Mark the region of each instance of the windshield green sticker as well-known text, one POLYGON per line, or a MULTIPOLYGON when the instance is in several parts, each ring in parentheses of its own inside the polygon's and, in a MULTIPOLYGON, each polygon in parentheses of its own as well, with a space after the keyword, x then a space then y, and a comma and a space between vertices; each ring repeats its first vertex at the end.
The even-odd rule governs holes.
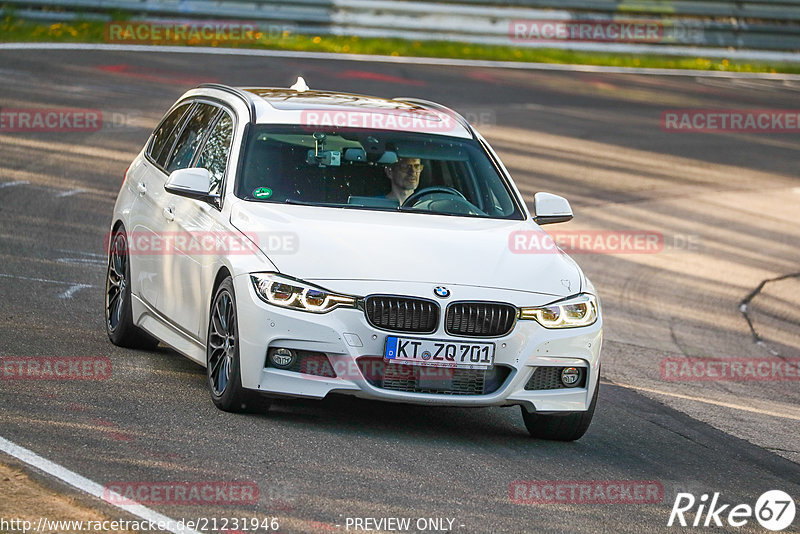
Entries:
POLYGON ((267 199, 272 196, 273 192, 270 188, 264 187, 259 187, 253 191, 252 197, 259 199, 267 199))

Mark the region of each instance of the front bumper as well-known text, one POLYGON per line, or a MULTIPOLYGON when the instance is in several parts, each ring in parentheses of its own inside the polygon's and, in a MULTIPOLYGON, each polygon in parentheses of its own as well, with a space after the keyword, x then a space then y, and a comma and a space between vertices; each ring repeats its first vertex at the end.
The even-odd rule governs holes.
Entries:
MULTIPOLYGON (((495 338, 474 338, 469 341, 495 343, 495 366, 505 366, 509 372, 502 384, 492 393, 471 395, 439 393, 421 393, 386 389, 364 375, 359 359, 367 357, 382 358, 387 335, 444 340, 465 340, 446 334, 441 320, 437 331, 431 334, 405 334, 380 330, 369 324, 363 311, 356 309, 338 309, 326 314, 315 314, 282 308, 265 303, 256 294, 248 274, 234 277, 239 323, 241 374, 243 387, 274 395, 313 398, 323 398, 330 393, 342 393, 370 399, 419 404, 450 406, 492 406, 521 405, 530 411, 545 412, 586 411, 597 383, 602 339, 602 317, 591 326, 571 329, 546 329, 534 321, 518 321, 510 334, 495 338), (337 376, 332 378, 266 367, 267 349, 279 347, 325 354, 337 376), (585 367, 587 375, 584 386, 566 389, 530 390, 524 388, 537 367, 585 367)), ((527 296, 503 290, 457 288, 450 300, 463 296, 523 305, 514 301, 527 296)), ((421 297, 431 285, 407 283, 398 294, 421 297)), ((364 288, 362 294, 368 294, 371 288, 364 288)), ((527 304, 537 306, 545 301, 527 304)))

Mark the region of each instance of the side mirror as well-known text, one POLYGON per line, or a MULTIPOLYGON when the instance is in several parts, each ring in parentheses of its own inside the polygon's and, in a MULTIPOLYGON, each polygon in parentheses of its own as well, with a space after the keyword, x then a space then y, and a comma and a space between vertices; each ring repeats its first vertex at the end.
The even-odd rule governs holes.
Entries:
POLYGON ((534 197, 534 220, 538 225, 566 222, 573 218, 573 214, 569 202, 564 198, 560 196, 544 192, 537 192, 534 197))
POLYGON ((173 171, 169 176, 165 185, 165 190, 173 194, 200 200, 209 201, 215 198, 210 194, 211 182, 211 176, 209 170, 202 168, 186 168, 173 171))

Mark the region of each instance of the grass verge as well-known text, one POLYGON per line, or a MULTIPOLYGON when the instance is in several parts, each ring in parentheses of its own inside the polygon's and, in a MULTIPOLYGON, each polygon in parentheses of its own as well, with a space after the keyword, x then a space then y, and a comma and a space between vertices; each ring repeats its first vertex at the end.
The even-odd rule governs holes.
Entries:
MULTIPOLYGON (((318 35, 305 35, 283 32, 282 36, 257 33, 239 41, 206 41, 162 42, 158 44, 185 45, 303 51, 419 57, 428 57, 587 65, 625 67, 656 68, 741 72, 800 73, 800 64, 786 63, 772 64, 737 60, 690 57, 579 52, 557 49, 537 49, 440 41, 411 41, 407 40, 318 35)), ((101 21, 73 21, 50 24, 24 20, 7 13, 0 23, 0 42, 59 42, 106 43, 105 31, 106 23, 101 21)), ((131 39, 128 44, 143 44, 131 39)), ((114 19, 123 20, 123 15, 114 19)))

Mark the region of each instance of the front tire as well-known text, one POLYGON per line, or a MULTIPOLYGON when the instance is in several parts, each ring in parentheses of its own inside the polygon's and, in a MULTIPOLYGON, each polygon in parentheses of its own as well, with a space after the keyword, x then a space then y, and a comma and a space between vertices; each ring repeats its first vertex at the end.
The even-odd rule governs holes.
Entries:
POLYGON ((152 349, 159 345, 157 340, 133 324, 131 303, 132 297, 130 282, 131 276, 127 238, 123 227, 119 227, 112 235, 109 247, 105 300, 105 319, 107 334, 112 343, 118 346, 129 348, 152 349))
POLYGON ((248 391, 241 386, 241 370, 239 354, 239 337, 236 302, 232 280, 229 276, 219 285, 212 302, 207 339, 207 382, 213 403, 221 410, 229 412, 264 411, 269 407, 268 401, 257 393, 248 391))
POLYGON ((588 411, 579 412, 571 412, 556 415, 550 414, 546 415, 528 412, 525 407, 521 407, 522 416, 525 425, 532 438, 560 441, 573 441, 582 437, 590 426, 594 413, 600 385, 598 380, 588 411))

